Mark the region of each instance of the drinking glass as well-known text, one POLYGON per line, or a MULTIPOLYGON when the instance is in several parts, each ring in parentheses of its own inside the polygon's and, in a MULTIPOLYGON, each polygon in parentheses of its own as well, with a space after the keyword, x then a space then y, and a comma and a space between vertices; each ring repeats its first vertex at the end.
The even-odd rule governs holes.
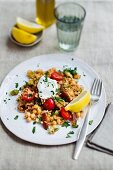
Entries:
POLYGON ((79 44, 80 39, 84 21, 86 14, 86 12, 84 8, 80 5, 76 3, 72 2, 68 2, 58 5, 55 9, 56 24, 57 28, 57 35, 60 48, 61 48, 67 51, 73 51, 79 44))

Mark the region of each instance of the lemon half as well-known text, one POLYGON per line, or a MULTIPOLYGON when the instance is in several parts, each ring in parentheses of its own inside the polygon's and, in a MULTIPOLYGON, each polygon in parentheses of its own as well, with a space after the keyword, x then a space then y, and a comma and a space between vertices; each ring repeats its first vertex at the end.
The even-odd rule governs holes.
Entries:
POLYGON ((43 26, 36 24, 33 22, 28 21, 22 18, 18 17, 16 21, 16 25, 21 29, 30 33, 37 33, 43 30, 45 28, 43 26))
POLYGON ((37 36, 31 34, 22 30, 15 27, 13 27, 12 30, 12 35, 17 42, 24 44, 30 44, 36 41, 37 37, 37 36))
POLYGON ((83 92, 69 103, 65 108, 66 111, 68 111, 68 110, 72 112, 80 112, 82 110, 89 104, 91 96, 89 91, 83 91, 83 92))

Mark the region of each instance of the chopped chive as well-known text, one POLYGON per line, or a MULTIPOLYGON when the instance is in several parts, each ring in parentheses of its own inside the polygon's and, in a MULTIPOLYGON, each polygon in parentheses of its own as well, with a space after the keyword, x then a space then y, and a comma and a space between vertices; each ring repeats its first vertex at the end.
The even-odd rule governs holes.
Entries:
POLYGON ((19 116, 17 114, 14 119, 15 120, 17 120, 19 116))
POLYGON ((34 134, 36 130, 36 129, 35 125, 32 130, 33 135, 34 134))
POLYGON ((15 88, 18 88, 18 83, 15 83, 15 88))
POLYGON ((54 95, 56 93, 53 91, 50 92, 54 95))
POLYGON ((66 137, 67 138, 71 138, 71 137, 68 133, 66 137))
POLYGON ((70 135, 74 134, 74 131, 70 131, 69 134, 68 132, 66 138, 70 138, 71 136, 70 135))
POLYGON ((92 125, 93 121, 94 120, 90 120, 89 123, 89 125, 92 125))
POLYGON ((36 120, 35 122, 34 120, 33 125, 36 124, 36 120))
POLYGON ((71 131, 67 134, 74 134, 74 131, 71 131))

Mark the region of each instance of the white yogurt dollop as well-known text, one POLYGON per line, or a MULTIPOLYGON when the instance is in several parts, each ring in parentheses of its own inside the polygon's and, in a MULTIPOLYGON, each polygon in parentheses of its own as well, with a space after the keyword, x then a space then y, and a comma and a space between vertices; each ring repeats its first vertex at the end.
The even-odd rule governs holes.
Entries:
POLYGON ((46 99, 56 95, 58 87, 57 81, 45 76, 42 76, 39 80, 38 85, 37 83, 37 87, 39 92, 39 97, 43 99, 46 99))

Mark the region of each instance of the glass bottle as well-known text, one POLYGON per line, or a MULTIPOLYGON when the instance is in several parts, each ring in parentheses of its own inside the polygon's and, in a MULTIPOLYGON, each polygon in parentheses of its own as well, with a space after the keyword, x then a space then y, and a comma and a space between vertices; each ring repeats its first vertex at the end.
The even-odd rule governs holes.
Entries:
POLYGON ((36 0, 36 22, 39 24, 44 25, 42 26, 47 27, 53 23, 55 19, 54 15, 55 1, 56 0, 36 0))

